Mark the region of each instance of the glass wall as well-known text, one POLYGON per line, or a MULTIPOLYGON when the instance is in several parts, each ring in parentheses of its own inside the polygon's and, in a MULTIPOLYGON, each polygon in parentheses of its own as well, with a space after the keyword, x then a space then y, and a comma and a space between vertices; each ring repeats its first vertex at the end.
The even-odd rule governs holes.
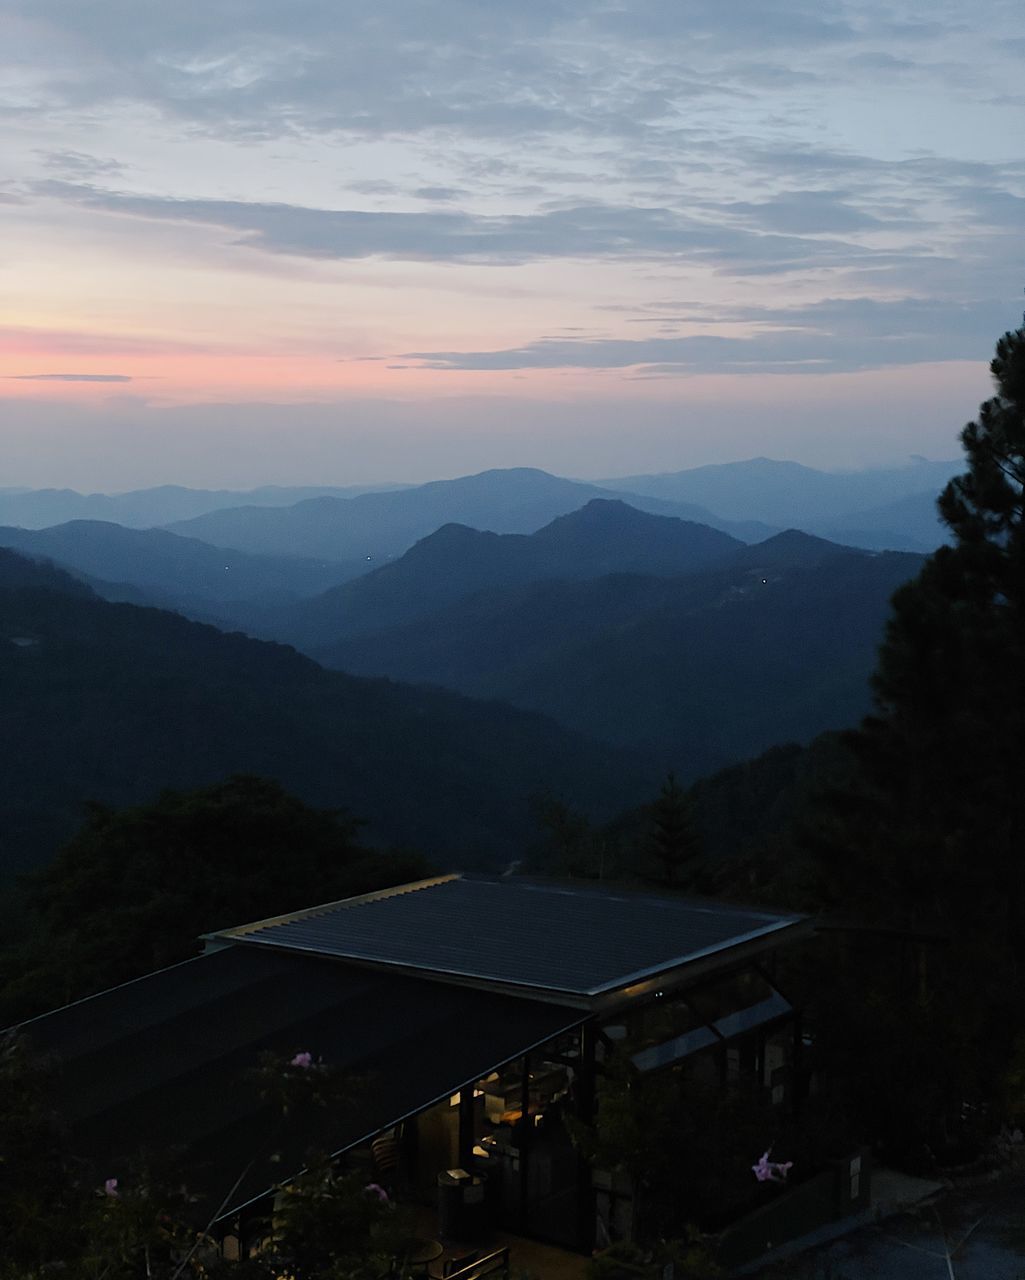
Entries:
POLYGON ((580 1065, 580 1038, 572 1032, 484 1079, 479 1086, 484 1099, 475 1136, 476 1169, 486 1174, 500 1226, 570 1246, 576 1243, 580 1165, 564 1121, 566 1114, 576 1112, 580 1065))
MULTIPOLYGON (((680 992, 655 993, 636 1008, 623 1011, 603 1025, 603 1034, 609 1042, 627 1045, 634 1065, 644 1072, 680 1065, 693 1059, 702 1076, 709 1075, 709 1062, 717 1062, 719 1075, 727 1080, 762 1071, 764 1029, 793 1013, 791 1005, 758 970, 750 967, 680 992)), ((786 1065, 778 1060, 779 1044, 773 1050, 773 1071, 786 1065)))
MULTIPOLYGON (((473 1179, 481 1179, 485 1212, 479 1215, 488 1225, 574 1247, 578 1244, 581 1167, 563 1118, 578 1107, 581 1043, 578 1033, 569 1033, 485 1076, 470 1087, 437 1103, 385 1136, 391 1144, 385 1154, 390 1161, 393 1151, 399 1165, 393 1180, 402 1197, 427 1207, 439 1204, 438 1176, 461 1168, 473 1179)), ((368 1172, 376 1171, 375 1153, 368 1148, 360 1153, 368 1172)))

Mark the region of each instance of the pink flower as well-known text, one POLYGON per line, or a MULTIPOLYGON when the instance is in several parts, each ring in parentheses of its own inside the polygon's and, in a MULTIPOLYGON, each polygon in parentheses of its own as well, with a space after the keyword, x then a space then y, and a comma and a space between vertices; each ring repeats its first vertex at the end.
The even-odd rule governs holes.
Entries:
POLYGON ((308 1052, 300 1052, 294 1056, 289 1065, 303 1069, 308 1069, 312 1067, 313 1063, 312 1055, 308 1052))
POLYGON ((368 1193, 372 1193, 376 1194, 379 1200, 386 1203, 390 1200, 386 1190, 376 1183, 370 1183, 365 1186, 364 1190, 368 1193))
POLYGON ((793 1166, 793 1161, 781 1162, 772 1162, 769 1158, 771 1154, 771 1147, 762 1154, 757 1163, 752 1167, 752 1171, 759 1182, 771 1181, 785 1183, 789 1171, 793 1166))
POLYGON ((108 1178, 104 1184, 104 1194, 108 1197, 115 1198, 119 1198, 118 1183, 118 1178, 108 1178))

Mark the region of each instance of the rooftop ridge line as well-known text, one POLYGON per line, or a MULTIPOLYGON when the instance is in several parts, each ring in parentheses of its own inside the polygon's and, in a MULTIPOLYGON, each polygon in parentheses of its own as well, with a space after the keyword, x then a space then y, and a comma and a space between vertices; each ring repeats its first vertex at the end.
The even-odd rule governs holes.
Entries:
POLYGON ((241 940, 266 928, 327 915, 340 909, 346 909, 412 893, 463 878, 458 872, 411 882, 318 905, 313 907, 262 919, 251 923, 201 935, 204 940, 219 940, 224 941, 241 940))

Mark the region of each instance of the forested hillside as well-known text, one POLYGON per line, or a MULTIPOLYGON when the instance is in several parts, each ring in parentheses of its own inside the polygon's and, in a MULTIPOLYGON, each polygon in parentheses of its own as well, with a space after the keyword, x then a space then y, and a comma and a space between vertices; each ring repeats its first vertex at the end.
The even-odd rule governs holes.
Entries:
POLYGON ((552 581, 481 591, 415 622, 337 643, 317 653, 327 664, 353 672, 430 683, 548 713, 567 726, 610 743, 651 752, 663 765, 690 779, 787 741, 807 741, 820 732, 853 725, 870 707, 869 679, 893 591, 917 571, 920 556, 853 552, 796 533, 739 551, 730 567, 673 579, 619 574, 581 582, 552 581))
POLYGON ((578 510, 559 517, 532 534, 497 534, 450 522, 423 539, 395 561, 287 609, 270 610, 259 618, 260 633, 308 649, 347 637, 369 634, 423 617, 479 591, 557 579, 576 580, 595 579, 615 572, 673 576, 691 573, 726 559, 745 545, 721 531, 694 522, 646 513, 618 500, 594 499, 578 510))
POLYGON ((157 529, 138 530, 105 521, 75 520, 43 530, 0 527, 0 545, 30 556, 49 559, 63 568, 94 583, 101 582, 97 592, 107 598, 132 600, 125 587, 136 589, 147 602, 191 614, 218 615, 228 623, 255 610, 316 595, 363 571, 363 566, 290 557, 255 556, 233 551, 157 529))
POLYGON ((285 647, 227 634, 167 612, 101 601, 65 575, 6 552, 0 560, 0 861, 6 874, 44 860, 79 823, 86 800, 122 805, 146 800, 165 787, 194 787, 240 771, 275 778, 312 804, 345 807, 367 822, 370 842, 408 844, 444 861, 498 864, 517 855, 530 826, 529 798, 543 788, 564 793, 576 803, 607 812, 642 795, 651 773, 629 756, 595 745, 541 717, 448 694, 332 673, 285 647))

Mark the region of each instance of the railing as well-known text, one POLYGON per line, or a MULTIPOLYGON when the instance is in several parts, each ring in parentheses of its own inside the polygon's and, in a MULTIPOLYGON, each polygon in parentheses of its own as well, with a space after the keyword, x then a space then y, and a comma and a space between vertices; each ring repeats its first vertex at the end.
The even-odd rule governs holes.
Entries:
POLYGON ((737 1267, 753 1262, 765 1252, 814 1231, 827 1224, 861 1212, 870 1205, 871 1187, 870 1153, 866 1147, 845 1158, 831 1161, 828 1167, 808 1180, 786 1188, 772 1188, 775 1193, 769 1201, 729 1226, 721 1235, 718 1261, 728 1267, 737 1267))
POLYGON ((446 1280, 508 1280, 510 1272, 509 1247, 505 1246, 473 1261, 458 1269, 446 1273, 446 1280))

